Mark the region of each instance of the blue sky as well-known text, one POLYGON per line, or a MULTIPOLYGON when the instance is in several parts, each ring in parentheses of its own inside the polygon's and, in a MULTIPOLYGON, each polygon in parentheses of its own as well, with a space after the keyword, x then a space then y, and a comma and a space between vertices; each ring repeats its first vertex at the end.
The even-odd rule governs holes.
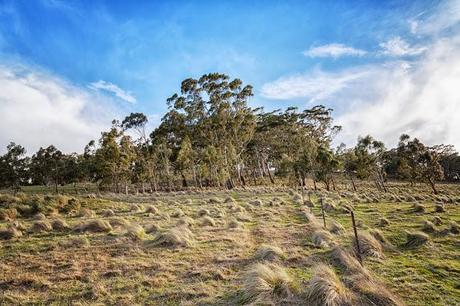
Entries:
MULTIPOLYGON (((271 109, 291 106, 310 107, 316 104, 324 104, 335 109, 334 115, 340 124, 350 125, 338 139, 351 145, 359 134, 373 133, 391 145, 401 132, 411 132, 429 142, 449 142, 459 145, 460 141, 453 130, 457 125, 429 119, 429 113, 418 113, 428 103, 441 103, 442 109, 458 109, 453 88, 444 88, 441 82, 455 83, 458 41, 460 10, 459 1, 134 1, 114 1, 2 0, 0 6, 0 88, 7 92, 0 95, 0 115, 8 126, 16 126, 13 132, 0 132, 0 146, 4 147, 10 140, 22 143, 32 150, 52 142, 68 151, 77 150, 92 138, 97 138, 101 129, 107 127, 111 117, 120 117, 132 111, 140 111, 149 115, 154 125, 166 110, 166 98, 179 90, 180 81, 188 77, 198 77, 207 72, 223 72, 254 86, 256 92, 250 104, 271 109), (382 131, 394 117, 408 108, 412 114, 409 118, 399 118, 386 133, 382 131), (421 98, 420 93, 433 88, 433 83, 440 89, 421 98), (37 116, 21 116, 26 109, 37 116), (437 79, 426 79, 437 72, 441 76, 437 79), (441 101, 432 96, 445 97, 447 91, 449 98, 441 101), (448 80, 443 79, 445 74, 452 75, 448 80), (438 71, 440 67, 446 67, 447 71, 438 71), (377 125, 375 118, 383 117, 377 125), (33 136, 39 130, 40 136, 33 136)), ((438 114, 449 122, 452 111, 438 114)))

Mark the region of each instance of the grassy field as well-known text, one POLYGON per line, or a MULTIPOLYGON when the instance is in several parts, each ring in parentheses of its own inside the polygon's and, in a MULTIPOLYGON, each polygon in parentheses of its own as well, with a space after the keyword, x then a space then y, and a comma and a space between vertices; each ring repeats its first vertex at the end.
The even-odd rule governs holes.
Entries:
POLYGON ((0 195, 0 299, 1 305, 28 304, 58 305, 78 304, 145 305, 237 305, 250 304, 305 305, 460 305, 460 238, 458 224, 460 220, 460 191, 457 185, 441 185, 441 196, 431 195, 422 186, 411 188, 394 184, 388 193, 380 193, 367 187, 357 194, 349 191, 329 192, 323 191, 302 193, 285 188, 257 188, 248 190, 164 193, 133 196, 110 194, 77 196, 50 196, 26 194, 0 195), (357 261, 349 210, 355 211, 363 266, 357 261), (320 205, 322 198, 327 228, 324 228, 320 205))

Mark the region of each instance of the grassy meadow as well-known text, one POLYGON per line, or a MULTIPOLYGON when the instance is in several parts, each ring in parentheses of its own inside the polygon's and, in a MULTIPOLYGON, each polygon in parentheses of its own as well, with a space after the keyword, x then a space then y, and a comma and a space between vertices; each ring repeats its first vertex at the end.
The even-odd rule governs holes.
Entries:
POLYGON ((302 191, 281 187, 265 187, 219 191, 195 191, 132 195, 108 194, 48 195, 32 190, 14 195, 0 194, 0 305, 9 305, 248 305, 460 305, 460 191, 458 185, 440 185, 441 195, 436 196, 428 192, 425 186, 410 187, 394 183, 386 194, 369 187, 360 188, 359 192, 343 191, 302 191), (358 262, 349 210, 354 210, 363 265, 358 262), (323 223, 321 201, 325 212, 326 228, 323 223))

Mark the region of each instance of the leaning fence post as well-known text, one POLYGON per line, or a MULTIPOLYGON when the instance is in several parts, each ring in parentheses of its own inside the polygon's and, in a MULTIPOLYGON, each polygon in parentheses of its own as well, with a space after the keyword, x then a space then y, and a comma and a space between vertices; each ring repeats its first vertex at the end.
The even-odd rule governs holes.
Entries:
POLYGON ((320 199, 321 207, 323 222, 324 228, 326 228, 326 222, 324 210, 323 203, 323 198, 321 197, 320 199))
POLYGON ((356 245, 357 251, 356 249, 358 260, 362 267, 363 265, 361 254, 360 246, 358 236, 357 229, 355 221, 354 213, 353 210, 350 210, 351 218, 352 218, 352 222, 354 233, 356 245))

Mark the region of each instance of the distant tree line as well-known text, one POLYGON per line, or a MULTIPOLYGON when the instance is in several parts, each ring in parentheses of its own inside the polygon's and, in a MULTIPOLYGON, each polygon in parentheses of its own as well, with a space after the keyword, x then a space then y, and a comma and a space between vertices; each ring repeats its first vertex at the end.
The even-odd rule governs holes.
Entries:
POLYGON ((460 157, 450 145, 427 146, 417 139, 402 135, 396 148, 386 149, 383 143, 369 136, 361 137, 353 148, 347 148, 343 145, 335 149, 331 149, 331 142, 341 128, 333 124, 332 110, 320 105, 303 111, 293 107, 283 110, 266 112, 261 108, 250 108, 247 101, 253 94, 252 86, 243 84, 239 79, 231 79, 225 74, 211 73, 197 79, 190 78, 182 81, 180 93, 167 98, 168 109, 159 126, 148 135, 146 129, 148 119, 143 113, 132 113, 121 121, 113 120, 111 129, 102 133, 99 140, 88 142, 82 154, 65 154, 52 145, 46 148, 41 148, 29 158, 22 146, 12 143, 8 145, 6 154, 0 157, 0 187, 16 190, 25 185, 41 185, 54 186, 57 192, 58 185, 86 182, 95 182, 103 190, 110 190, 115 192, 172 190, 190 187, 211 187, 232 188, 236 186, 281 183, 305 186, 307 180, 312 180, 314 184, 321 183, 329 190, 335 188, 337 176, 345 176, 357 191, 356 179, 372 181, 379 190, 385 191, 388 178, 405 180, 413 184, 420 182, 427 183, 436 194, 436 181, 460 181, 460 157))

